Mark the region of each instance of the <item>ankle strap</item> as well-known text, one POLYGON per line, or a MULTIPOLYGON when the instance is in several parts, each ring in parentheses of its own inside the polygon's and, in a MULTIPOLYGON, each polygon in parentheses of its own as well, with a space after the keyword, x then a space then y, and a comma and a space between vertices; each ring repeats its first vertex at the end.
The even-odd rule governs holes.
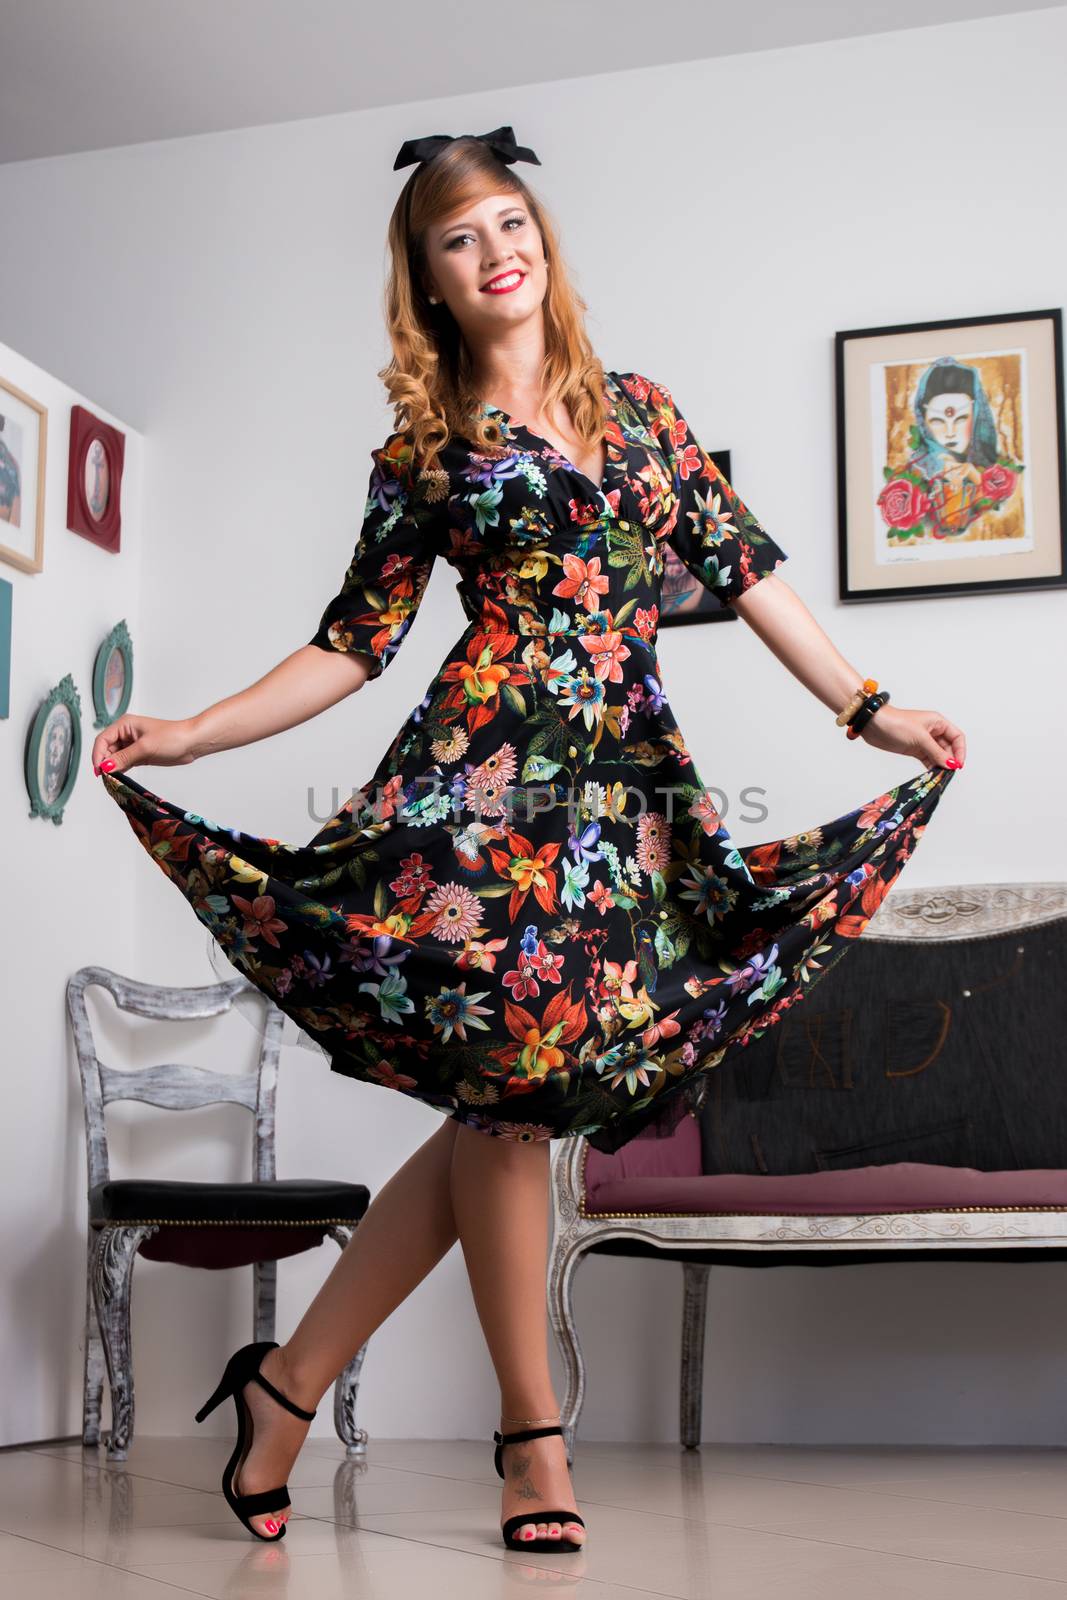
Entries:
POLYGON ((258 1370, 254 1375, 257 1382, 279 1403, 293 1414, 307 1421, 314 1420, 317 1411, 308 1411, 298 1406, 280 1391, 267 1379, 258 1370))
POLYGON ((498 1431, 494 1431, 494 1440, 499 1445, 533 1439, 538 1437, 562 1434, 563 1430, 559 1424, 551 1426, 527 1429, 503 1434, 498 1431))
POLYGON ((523 1441, 550 1435, 563 1435, 563 1428, 559 1425, 527 1429, 505 1434, 495 1430, 493 1436, 495 1442, 494 1465, 499 1476, 503 1479, 505 1475, 502 1460, 503 1447, 508 1443, 523 1441))

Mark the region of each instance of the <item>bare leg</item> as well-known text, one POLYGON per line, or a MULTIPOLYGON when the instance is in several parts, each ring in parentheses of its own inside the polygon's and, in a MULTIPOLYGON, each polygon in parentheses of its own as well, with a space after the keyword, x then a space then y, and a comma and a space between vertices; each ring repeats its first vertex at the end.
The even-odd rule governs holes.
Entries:
MULTIPOLYGON (((549 1372, 546 1286, 549 1221, 549 1142, 520 1143, 459 1125, 452 1157, 452 1208, 478 1312, 499 1383, 501 1398, 501 1432, 519 1431, 523 1419, 559 1419, 559 1408, 549 1372)), ((561 1527, 569 1541, 584 1542, 585 1530, 575 1523, 536 1521, 537 1508, 577 1508, 567 1466, 565 1440, 559 1435, 505 1446, 502 1521, 529 1508, 532 1521, 519 1527, 518 1537, 560 1537, 561 1527)))
MULTIPOLYGON (((303 1409, 313 1410, 351 1357, 451 1248, 457 1237, 450 1196, 452 1150, 459 1124, 449 1118, 418 1148, 379 1191, 289 1340, 266 1354, 260 1369, 265 1377, 303 1409)), ((285 1410, 255 1381, 246 1384, 244 1394, 252 1415, 254 1441, 234 1487, 238 1493, 259 1493, 285 1482, 307 1434, 309 1424, 285 1410)), ((250 1518, 254 1527, 271 1535, 291 1514, 287 1511, 250 1518)))

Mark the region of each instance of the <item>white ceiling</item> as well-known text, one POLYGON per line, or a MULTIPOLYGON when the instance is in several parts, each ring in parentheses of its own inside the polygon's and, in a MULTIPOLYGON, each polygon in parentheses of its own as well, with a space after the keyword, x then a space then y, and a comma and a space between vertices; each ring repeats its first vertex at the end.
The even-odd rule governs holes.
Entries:
MULTIPOLYGON (((359 0, 88 0, 0 0, 0 163, 213 132, 541 82, 1056 7, 1041 0, 739 0, 533 0, 505 5, 486 0, 406 0, 403 5, 364 4, 359 0)), ((413 133, 485 130, 414 128, 413 133)))

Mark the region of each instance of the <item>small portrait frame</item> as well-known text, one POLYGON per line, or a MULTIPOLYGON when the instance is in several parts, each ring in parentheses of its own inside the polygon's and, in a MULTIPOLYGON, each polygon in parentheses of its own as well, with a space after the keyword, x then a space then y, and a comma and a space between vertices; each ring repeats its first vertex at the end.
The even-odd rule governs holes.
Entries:
POLYGON ((80 697, 69 672, 51 691, 39 707, 27 736, 25 754, 25 781, 31 804, 29 816, 49 819, 58 826, 62 821, 63 812, 78 777, 82 744, 80 719, 81 713, 80 697))
POLYGON ((0 376, 0 560, 24 572, 35 574, 43 571, 44 557, 45 480, 47 457, 48 408, 12 383, 0 376))
POLYGON ((117 428, 97 417, 85 407, 76 404, 71 407, 67 518, 67 527, 112 553, 118 553, 121 546, 121 494, 126 436, 117 428))
POLYGON ((92 686, 95 717, 93 728, 99 730, 108 726, 124 714, 130 704, 133 684, 133 657, 132 644, 125 619, 121 619, 112 629, 100 645, 94 661, 92 686))
POLYGON ((1067 473, 1065 469, 1062 312, 1055 308, 839 331, 835 337, 839 599, 848 602, 1067 586, 1067 473))

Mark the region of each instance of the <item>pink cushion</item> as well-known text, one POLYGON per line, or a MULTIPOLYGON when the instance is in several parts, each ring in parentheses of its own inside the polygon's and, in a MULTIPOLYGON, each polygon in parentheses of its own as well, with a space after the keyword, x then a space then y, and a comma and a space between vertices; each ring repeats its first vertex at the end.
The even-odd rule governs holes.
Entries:
MULTIPOLYGON (((965 1205, 1048 1205, 1067 1209, 1067 1170, 1049 1169, 994 1171, 911 1162, 784 1176, 735 1174, 671 1176, 663 1171, 630 1175, 617 1169, 622 1158, 641 1144, 641 1161, 657 1144, 674 1145, 675 1139, 633 1141, 613 1156, 604 1156, 589 1148, 585 1168, 586 1212, 689 1213, 851 1214, 936 1209, 965 1205)), ((697 1147, 700 1133, 694 1119, 685 1118, 697 1131, 697 1147)))
POLYGON ((602 1153, 590 1146, 586 1150, 585 1179, 587 1190, 609 1181, 699 1176, 702 1169, 700 1126, 696 1118, 685 1114, 672 1134, 659 1137, 641 1136, 634 1138, 613 1154, 602 1153))

